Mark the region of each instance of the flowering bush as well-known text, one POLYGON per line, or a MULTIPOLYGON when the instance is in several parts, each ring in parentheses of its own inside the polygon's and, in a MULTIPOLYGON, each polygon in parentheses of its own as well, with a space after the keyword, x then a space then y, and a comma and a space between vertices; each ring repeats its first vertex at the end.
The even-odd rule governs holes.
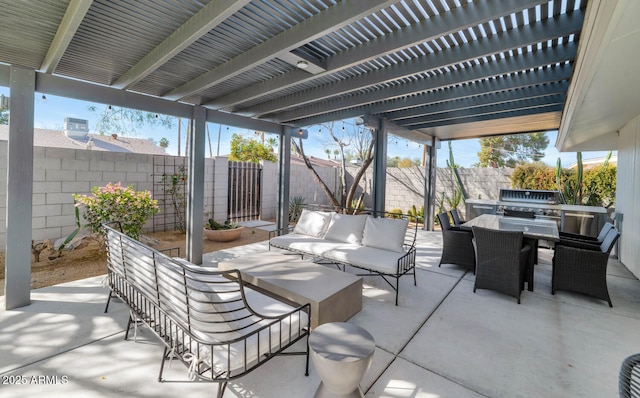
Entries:
POLYGON ((114 184, 110 183, 103 187, 94 187, 91 191, 91 195, 73 195, 77 206, 84 205, 85 209, 84 216, 93 232, 101 233, 101 224, 116 221, 121 223, 123 232, 134 239, 138 239, 141 230, 146 221, 159 211, 157 200, 152 200, 150 191, 134 191, 133 186, 122 187, 121 183, 114 184))

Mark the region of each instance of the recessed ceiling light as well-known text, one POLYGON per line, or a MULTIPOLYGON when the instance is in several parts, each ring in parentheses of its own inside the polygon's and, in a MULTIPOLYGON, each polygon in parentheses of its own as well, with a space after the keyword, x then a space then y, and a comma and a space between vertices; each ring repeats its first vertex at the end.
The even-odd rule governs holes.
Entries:
POLYGON ((297 67, 301 69, 307 69, 309 65, 308 62, 302 60, 297 62, 297 67))

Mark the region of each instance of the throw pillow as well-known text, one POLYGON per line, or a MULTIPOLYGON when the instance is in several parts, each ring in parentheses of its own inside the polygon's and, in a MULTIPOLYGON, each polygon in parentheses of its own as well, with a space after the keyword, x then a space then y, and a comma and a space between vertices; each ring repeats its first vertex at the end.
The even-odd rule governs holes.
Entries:
POLYGON ((334 214, 332 218, 324 238, 329 240, 349 243, 361 245, 363 233, 365 223, 368 216, 366 215, 356 215, 334 214))
POLYGON ((331 218, 331 213, 328 212, 312 211, 303 208, 303 210, 295 227, 293 233, 315 237, 321 237, 325 232, 331 218))
POLYGON ((403 245, 408 224, 408 219, 392 219, 368 217, 365 224, 362 243, 365 246, 398 252, 403 252, 403 245))

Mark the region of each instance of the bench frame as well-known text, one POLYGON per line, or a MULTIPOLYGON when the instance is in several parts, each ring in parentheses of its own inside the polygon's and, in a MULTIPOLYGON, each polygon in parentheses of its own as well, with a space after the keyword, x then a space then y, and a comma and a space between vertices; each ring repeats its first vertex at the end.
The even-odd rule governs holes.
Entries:
MULTIPOLYGON (((252 309, 247 301, 241 275, 237 270, 218 271, 175 260, 105 225, 104 227, 108 256, 108 272, 107 281, 112 295, 118 297, 131 310, 125 337, 127 339, 132 325, 145 324, 164 345, 158 381, 162 381, 165 360, 177 357, 189 370, 189 378, 193 381, 215 382, 219 384, 217 398, 222 398, 228 382, 251 372, 277 355, 306 355, 305 377, 309 375, 309 357, 308 340, 305 351, 295 352, 283 352, 296 343, 309 336, 310 312, 309 304, 302 305, 287 313, 271 316, 262 315, 252 309), (238 315, 237 322, 243 322, 241 326, 234 326, 235 338, 226 340, 222 338, 230 333, 215 331, 226 322, 212 321, 203 316, 202 304, 213 308, 220 303, 228 306, 214 314, 220 316, 238 315), (233 293, 241 298, 228 302, 212 300, 195 299, 192 294, 194 283, 212 290, 224 288, 224 293, 233 293), (167 272, 176 277, 169 282, 176 293, 182 288, 183 294, 166 295, 167 272), (248 339, 258 340, 254 359, 248 359, 248 339), (186 320, 174 312, 176 303, 185 305, 186 320), (232 350, 237 349, 239 343, 244 348, 243 357, 232 357, 232 350), (213 353, 227 354, 227 360, 221 361, 213 353), (207 349, 210 354, 199 359, 203 349, 207 349), (233 360, 244 361, 241 366, 232 365, 233 360), (158 292, 155 298, 151 293, 154 289, 158 292)), ((234 325, 233 321, 223 326, 234 325)))

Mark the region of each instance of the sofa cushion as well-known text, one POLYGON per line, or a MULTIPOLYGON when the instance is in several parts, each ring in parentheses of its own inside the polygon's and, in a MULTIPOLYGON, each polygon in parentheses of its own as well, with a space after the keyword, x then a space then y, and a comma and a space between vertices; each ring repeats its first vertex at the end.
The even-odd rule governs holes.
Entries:
POLYGON ((332 218, 324 238, 329 240, 360 245, 362 241, 362 237, 366 220, 369 216, 365 215, 356 215, 334 214, 332 218))
POLYGON ((363 234, 362 245, 385 250, 390 250, 396 252, 403 252, 403 245, 408 224, 408 219, 390 219, 367 217, 363 234))
POLYGON ((379 272, 393 274, 397 273, 397 265, 399 259, 407 253, 401 253, 364 246, 344 245, 327 251, 323 255, 325 258, 379 272))
POLYGON ((293 250, 320 256, 325 252, 340 246, 344 246, 344 243, 318 238, 293 233, 272 238, 269 245, 289 250, 293 250))
POLYGON ((332 213, 328 212, 314 211, 303 209, 303 210, 295 227, 293 233, 315 237, 322 237, 326 231, 331 219, 332 213))

